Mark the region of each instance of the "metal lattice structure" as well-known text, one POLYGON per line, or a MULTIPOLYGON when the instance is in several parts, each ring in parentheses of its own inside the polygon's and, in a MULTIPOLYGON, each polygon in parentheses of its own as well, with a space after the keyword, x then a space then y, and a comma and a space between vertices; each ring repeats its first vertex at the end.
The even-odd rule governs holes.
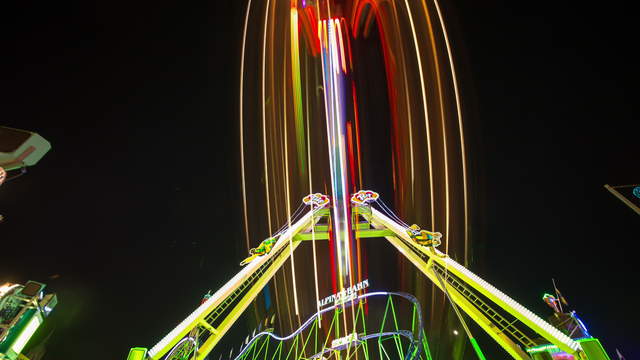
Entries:
MULTIPOLYGON (((245 171, 264 185, 268 225, 272 224, 272 198, 284 202, 289 226, 266 239, 241 263, 246 266, 148 351, 143 348, 132 348, 128 360, 205 360, 232 326, 287 260, 291 259, 291 274, 295 313, 299 311, 293 254, 301 245, 312 244, 316 271, 316 241, 329 241, 330 276, 335 299, 363 277, 353 264, 360 264, 360 242, 372 238, 384 238, 421 273, 447 296, 480 360, 484 358, 461 313, 465 313, 516 360, 532 360, 526 349, 547 342, 577 359, 589 359, 580 344, 436 248, 440 243, 441 233, 406 224, 370 190, 354 191, 364 185, 361 172, 356 182, 356 168, 361 171, 355 76, 350 43, 365 23, 364 34, 376 18, 384 36, 384 44, 394 43, 402 46, 385 48, 385 54, 403 54, 404 45, 414 49, 419 72, 394 71, 410 68, 403 55, 396 61, 385 57, 389 91, 395 83, 405 86, 403 92, 389 92, 391 98, 404 94, 403 111, 392 114, 395 122, 406 117, 408 133, 395 126, 392 153, 397 156, 405 148, 409 160, 392 157, 399 164, 393 173, 394 191, 403 192, 403 187, 396 188, 396 169, 400 176, 410 173, 412 190, 414 181, 412 118, 424 114, 425 147, 429 189, 431 227, 444 225, 435 221, 435 213, 445 210, 444 233, 449 232, 449 173, 455 169, 447 160, 452 157, 459 160, 457 170, 462 180, 465 257, 468 245, 468 213, 464 141, 460 105, 453 66, 450 61, 455 101, 445 101, 440 70, 436 65, 434 74, 439 94, 442 125, 435 126, 430 122, 420 46, 415 25, 418 16, 405 0, 406 18, 386 17, 401 11, 376 5, 376 1, 355 1, 350 15, 330 1, 283 2, 267 1, 263 10, 261 87, 259 104, 262 112, 261 136, 250 138, 261 141, 264 173, 245 165, 243 111, 245 50, 256 50, 247 44, 247 28, 251 21, 251 4, 247 6, 240 77, 240 131, 243 207, 245 214, 245 231, 248 236, 245 171), (313 138, 326 140, 328 166, 323 166, 321 186, 311 177, 310 143, 313 138), (282 172, 284 200, 270 193, 269 157, 275 157, 284 157, 282 172), (457 121, 453 124, 460 147, 451 153, 447 148, 445 108, 447 102, 456 104, 457 121), (430 130, 442 132, 444 183, 437 177, 431 142, 437 135, 430 130), (291 195, 307 191, 311 193, 302 200, 311 210, 299 218, 290 215, 291 195), (269 79, 282 64, 282 82, 271 82, 271 92, 267 91, 267 59, 271 65, 269 79), (446 210, 435 208, 435 195, 438 184, 444 186, 446 210), (281 9, 285 22, 277 38, 272 18, 281 9), (316 131, 311 138, 310 114, 319 114, 315 125, 322 124, 322 135, 316 131), (410 25, 413 43, 402 41, 402 25, 410 25), (267 57, 268 38, 274 46, 283 57, 267 57), (295 127, 295 152, 289 155, 290 134, 295 127), (313 193, 314 188, 330 185, 330 194, 313 193), (288 108, 294 108, 292 124, 286 121, 288 108), (267 101, 270 109, 284 106, 267 117, 267 101), (406 75, 417 74, 420 86, 415 81, 406 75), (410 101, 415 88, 420 96, 410 101), (295 186, 309 182, 307 190, 295 186), (270 155, 268 148, 282 148, 270 155)), ((412 301, 415 310, 398 315, 391 297, 401 294, 388 292, 367 294, 363 289, 350 290, 354 304, 336 303, 325 309, 319 309, 326 297, 307 321, 286 337, 267 331, 251 338, 234 359, 230 354, 222 360, 291 359, 430 359, 429 352, 418 305, 412 301), (366 299, 374 294, 388 296, 388 303, 380 313, 382 326, 372 327, 378 313, 368 311, 366 299), (388 318, 393 325, 386 329, 388 318), (403 326, 398 319, 409 322, 403 326)), ((433 59, 424 59, 426 64, 437 61, 431 21, 423 1, 418 8, 433 45, 433 59)), ((437 1, 434 8, 445 32, 437 1)), ((417 208, 404 206, 403 212, 413 212, 417 208)), ((445 33, 446 48, 450 58, 449 44, 445 33)), ((316 276, 316 297, 320 298, 316 276)), ((247 250, 251 241, 247 236, 247 250)))
MULTIPOLYGON (((367 220, 354 224, 354 231, 369 237, 384 237, 436 285, 448 294, 451 301, 461 309, 515 359, 530 360, 530 356, 525 349, 540 345, 538 338, 579 359, 588 359, 582 350, 580 343, 570 338, 511 298, 437 249, 419 245, 410 238, 405 226, 373 207, 363 207, 353 212, 367 220)), ((303 242, 324 240, 323 225, 316 225, 320 219, 330 215, 330 209, 319 209, 307 213, 283 232, 271 252, 253 261, 181 323, 146 354, 148 359, 193 359, 202 360, 210 354, 218 342, 286 260, 303 242)), ((338 331, 325 338, 321 346, 318 337, 322 314, 313 315, 300 330, 289 337, 279 337, 269 332, 259 334, 252 339, 234 359, 291 359, 330 358, 335 351, 343 352, 347 347, 337 350, 327 345, 326 341, 347 335, 338 331)), ((367 341, 349 346, 348 357, 359 353, 366 359, 390 359, 399 357, 390 355, 385 341, 398 344, 404 339, 415 341, 415 324, 406 329, 396 328, 388 331, 381 328, 375 333, 360 332, 367 323, 360 310, 365 302, 358 302, 353 318, 354 333, 367 341), (376 346, 382 346, 380 350, 372 352, 369 345, 375 337, 376 346)), ((422 346, 400 346, 395 350, 403 359, 414 350, 415 358, 430 359, 426 337, 422 336, 419 341, 422 346)), ((335 305, 329 310, 335 310, 333 317, 344 316, 345 307, 335 305)), ((327 324, 334 331, 338 329, 335 325, 327 324)), ((376 293, 360 295, 366 297, 376 293)))
POLYGON ((372 292, 358 297, 343 304, 335 304, 310 317, 293 333, 282 338, 271 332, 262 332, 254 336, 232 360, 265 359, 292 360, 315 359, 407 359, 431 359, 427 341, 424 335, 420 305, 414 296, 404 293, 372 292), (411 316, 406 319, 400 319, 398 307, 402 301, 410 305, 411 316), (371 316, 373 300, 381 300, 381 308, 375 316, 371 316), (325 327, 321 326, 324 319, 325 327))

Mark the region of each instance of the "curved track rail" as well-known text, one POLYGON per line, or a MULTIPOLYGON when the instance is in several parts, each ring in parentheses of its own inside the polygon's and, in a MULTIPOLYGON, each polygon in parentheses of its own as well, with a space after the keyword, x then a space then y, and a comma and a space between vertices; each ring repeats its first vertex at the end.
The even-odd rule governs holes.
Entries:
MULTIPOLYGON (((420 304, 416 297, 407 293, 399 292, 390 292, 380 291, 360 295, 352 301, 342 304, 336 304, 321 310, 310 317, 295 331, 288 335, 283 337, 279 337, 271 332, 262 332, 255 335, 233 360, 241 360, 246 352, 257 342, 264 337, 269 337, 277 341, 288 341, 299 335, 324 314, 344 307, 352 307, 368 298, 378 296, 396 296, 401 297, 411 302, 416 310, 418 334, 414 337, 413 332, 407 330, 391 331, 368 334, 358 338, 358 342, 381 337, 395 335, 404 337, 409 339, 410 345, 404 360, 409 360, 417 358, 420 354, 420 344, 422 343, 424 335, 423 326, 423 321, 420 304)), ((337 347, 328 347, 319 352, 310 358, 317 358, 328 352, 344 349, 351 345, 347 344, 337 347)))

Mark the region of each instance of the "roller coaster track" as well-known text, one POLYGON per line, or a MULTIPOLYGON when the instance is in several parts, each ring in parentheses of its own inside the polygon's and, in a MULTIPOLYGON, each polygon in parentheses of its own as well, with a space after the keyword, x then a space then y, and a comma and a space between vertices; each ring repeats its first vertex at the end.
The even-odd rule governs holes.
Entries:
MULTIPOLYGON (((258 333, 247 342, 245 346, 233 360, 244 360, 248 358, 250 352, 256 348, 258 343, 265 338, 270 338, 279 342, 283 342, 288 341, 297 337, 313 325, 317 325, 317 321, 325 314, 346 307, 350 307, 361 306, 365 299, 373 297, 400 297, 405 299, 412 303, 416 317, 416 323, 412 325, 412 331, 396 329, 392 331, 380 331, 368 334, 359 335, 355 342, 357 346, 364 343, 368 340, 384 338, 387 337, 397 339, 397 337, 403 337, 409 341, 409 346, 403 359, 408 360, 417 359, 420 355, 421 346, 424 340, 424 326, 419 302, 414 296, 406 293, 398 292, 372 292, 363 294, 344 304, 335 304, 322 310, 308 318, 300 327, 290 334, 284 337, 280 337, 268 331, 258 333)), ((318 359, 324 357, 325 354, 346 349, 354 344, 348 343, 339 346, 326 346, 326 342, 322 350, 307 358, 300 356, 295 357, 295 359, 318 359)), ((308 340, 307 340, 300 352, 302 354, 307 346, 308 340)), ((386 319, 388 310, 388 306, 382 318, 386 319)), ((266 358, 262 352, 259 356, 266 358)), ((377 344, 381 347, 381 341, 377 344)), ((252 358, 257 356, 253 353, 252 358)), ((362 311, 361 307, 358 311, 362 311)))

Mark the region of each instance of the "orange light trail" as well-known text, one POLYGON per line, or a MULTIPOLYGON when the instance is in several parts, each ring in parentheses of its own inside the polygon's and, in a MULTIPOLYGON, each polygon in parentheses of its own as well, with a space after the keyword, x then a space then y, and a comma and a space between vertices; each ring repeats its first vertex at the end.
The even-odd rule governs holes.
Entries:
MULTIPOLYGON (((444 176, 445 178, 445 230, 446 228, 445 234, 449 235, 450 231, 450 214, 449 173, 447 147, 446 122, 443 111, 441 92, 439 92, 440 98, 441 122, 442 129, 443 149, 444 176)), ((414 44, 416 48, 416 54, 418 61, 421 83, 423 95, 423 99, 426 99, 426 89, 424 85, 424 78, 419 44, 411 11, 408 0, 405 0, 405 4, 409 18, 412 31, 412 35, 414 40, 414 44)), ((448 253, 449 236, 446 236, 445 241, 445 253, 448 253)), ((437 54, 434 52, 434 58, 437 58, 437 54)), ((433 192, 431 198, 434 202, 433 192)), ((426 112, 426 105, 425 107, 425 114, 426 112)), ((438 70, 435 71, 439 74, 438 70)))
POLYGON ((263 36, 262 67, 262 124, 263 146, 263 154, 266 196, 267 210, 267 217, 269 232, 272 235, 271 212, 269 184, 268 159, 267 158, 266 113, 266 65, 267 31, 269 19, 270 0, 266 0, 266 5, 263 36))
POLYGON ((464 265, 468 266, 468 203, 468 187, 467 180, 466 155, 463 125, 461 104, 456 73, 452 55, 450 43, 438 1, 434 0, 440 23, 442 28, 452 75, 458 120, 458 126, 460 135, 462 167, 463 185, 464 218, 464 265))
POLYGON ((243 102, 244 96, 244 76, 245 54, 247 31, 251 6, 251 0, 248 1, 248 3, 245 18, 243 33, 240 68, 240 100, 239 104, 240 136, 240 148, 241 170, 242 195, 243 203, 244 226, 247 251, 251 248, 249 237, 248 216, 248 211, 246 197, 246 189, 244 147, 244 106, 243 102))
MULTIPOLYGON (((298 12, 296 8, 296 0, 292 0, 290 12, 290 50, 292 86, 293 90, 294 108, 296 135, 296 140, 298 159, 298 167, 300 176, 303 176, 307 167, 305 158, 306 146, 304 133, 303 118, 302 91, 300 69, 299 32, 298 12)), ((286 76, 285 81, 286 84, 286 76)))
POLYGON ((432 50, 431 54, 434 62, 435 73, 436 77, 436 83, 438 91, 440 116, 442 126, 443 148, 445 183, 445 198, 446 204, 445 209, 445 228, 448 235, 445 239, 445 253, 447 253, 449 248, 449 241, 451 237, 450 224, 449 218, 450 214, 449 177, 448 157, 447 150, 446 121, 444 109, 444 104, 442 84, 440 72, 440 68, 433 30, 430 18, 427 11, 426 15, 427 25, 432 50))
MULTIPOLYGON (((325 146, 346 159, 345 187, 350 193, 372 181, 368 176, 373 170, 381 177, 382 191, 390 186, 397 214, 426 228, 430 227, 446 234, 445 251, 455 255, 461 251, 464 230, 464 265, 469 264, 469 201, 462 107, 450 42, 439 4, 418 0, 408 0, 386 3, 382 0, 366 0, 339 2, 338 6, 331 0, 307 1, 304 7, 299 0, 259 2, 248 0, 244 23, 240 71, 240 142, 242 201, 246 247, 250 249, 255 234, 267 232, 272 234, 281 223, 292 224, 297 197, 313 192, 314 186, 330 195, 332 191, 327 165, 340 167, 341 159, 326 154, 325 146), (323 139, 324 131, 337 133, 325 121, 324 116, 340 119, 346 128, 344 139, 323 139), (387 86, 373 89, 371 94, 387 94, 386 103, 366 108, 380 99, 366 98, 367 91, 358 93, 371 84, 387 86), (390 151, 377 153, 366 148, 378 144, 387 140, 390 151), (388 139, 367 139, 385 132, 389 132, 388 139), (384 167, 371 163, 384 156, 384 167), (367 40, 370 30, 380 32, 367 40), (383 120, 384 129, 373 122, 383 120)), ((330 217, 328 246, 315 242, 319 234, 311 227, 313 262, 296 261, 290 256, 291 276, 287 265, 277 278, 278 308, 284 326, 292 325, 297 314, 320 310, 318 302, 331 287, 336 292, 366 277, 370 269, 367 264, 368 241, 349 234, 349 244, 341 242, 341 231, 351 233, 357 220, 347 214, 348 224, 338 223, 335 218, 345 214, 333 204, 330 217), (297 276, 314 276, 314 284, 296 284, 297 276), (308 292, 314 285, 316 305, 306 303, 315 296, 308 292)), ((410 277, 403 266, 399 278, 402 284, 412 286, 410 277)), ((440 315, 440 299, 432 295, 432 312, 440 315)), ((288 255, 293 255, 291 240, 288 255)))
MULTIPOLYGON (((285 120, 283 125, 284 129, 284 136, 285 142, 284 147, 285 151, 285 173, 286 195, 285 199, 286 203, 287 218, 288 226, 291 227, 291 217, 290 198, 289 177, 288 154, 288 147, 286 143, 287 136, 286 115, 286 111, 284 117, 285 120)), ((291 236, 289 239, 290 260, 292 271, 292 277, 294 297, 294 301, 295 311, 296 315, 299 315, 299 307, 298 302, 295 269, 294 255, 293 248, 293 239, 291 236)))
POLYGON ((420 48, 416 33, 413 17, 407 0, 405 0, 405 3, 409 17, 416 53, 416 59, 417 59, 420 77, 421 92, 426 128, 426 137, 428 152, 428 165, 430 193, 430 199, 431 227, 435 226, 435 203, 433 173, 433 164, 432 153, 430 128, 429 124, 428 105, 426 97, 426 89, 422 61, 420 55, 420 48))

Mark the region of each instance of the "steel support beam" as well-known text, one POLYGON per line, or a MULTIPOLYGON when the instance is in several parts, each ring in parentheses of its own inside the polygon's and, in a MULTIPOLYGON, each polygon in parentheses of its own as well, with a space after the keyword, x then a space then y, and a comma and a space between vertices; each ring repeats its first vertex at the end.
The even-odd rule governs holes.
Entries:
MULTIPOLYGON (((374 227, 381 229, 385 228, 394 232, 396 236, 386 238, 389 239, 394 238, 412 248, 411 253, 419 252, 431 261, 436 262, 448 271, 519 320, 526 326, 534 331, 551 343, 568 353, 577 356, 582 356, 582 350, 579 344, 508 296, 443 253, 434 248, 425 248, 414 243, 406 232, 405 228, 377 210, 373 208, 370 219, 374 227)), ((419 268, 423 273, 431 270, 419 268)))
MULTIPOLYGON (((300 232, 309 230, 318 220, 320 215, 327 213, 329 209, 321 209, 306 214, 299 220, 290 226, 280 237, 269 254, 257 258, 247 265, 222 287, 171 331, 149 351, 148 355, 151 360, 158 360, 165 355, 185 336, 207 318, 226 298, 232 294, 275 254, 279 254, 277 259, 267 270, 271 277, 288 257, 292 253, 285 248, 280 254, 280 250, 292 243, 294 248, 298 246, 299 242, 289 242, 300 232)), ((249 302, 255 298, 259 292, 256 286, 260 285, 260 289, 265 286, 268 280, 258 279, 245 296, 241 299, 232 312, 239 306, 249 302)), ((232 321, 223 320, 223 324, 228 328, 216 327, 218 334, 212 333, 211 337, 216 338, 215 343, 224 334, 237 318, 236 316, 232 321)))

